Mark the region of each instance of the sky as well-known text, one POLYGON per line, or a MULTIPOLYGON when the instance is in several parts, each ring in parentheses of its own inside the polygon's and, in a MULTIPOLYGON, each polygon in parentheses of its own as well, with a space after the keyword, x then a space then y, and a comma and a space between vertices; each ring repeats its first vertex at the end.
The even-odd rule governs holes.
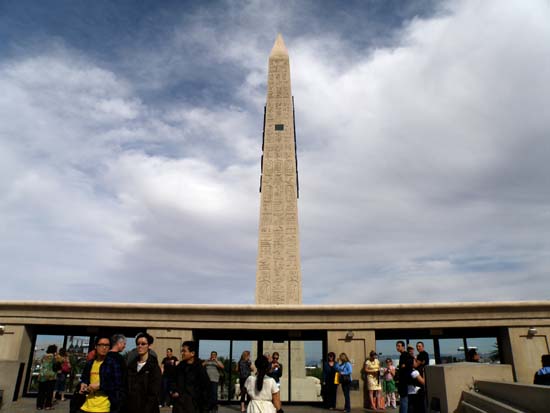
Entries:
POLYGON ((292 89, 295 101, 300 197, 298 205, 304 304, 349 304, 532 300, 548 300, 550 284, 550 3, 544 0, 472 1, 195 1, 58 1, 0 0, 0 300, 92 301, 215 304, 253 304, 254 300, 258 225, 261 144, 269 52, 278 33, 282 33, 290 55, 292 89))

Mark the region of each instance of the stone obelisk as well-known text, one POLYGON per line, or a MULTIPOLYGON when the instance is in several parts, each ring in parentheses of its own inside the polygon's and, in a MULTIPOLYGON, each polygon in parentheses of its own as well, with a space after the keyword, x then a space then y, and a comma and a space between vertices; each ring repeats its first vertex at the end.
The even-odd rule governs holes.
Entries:
POLYGON ((302 294, 297 210, 298 184, 293 98, 291 89, 289 55, 281 35, 279 34, 272 49, 269 59, 268 88, 267 98, 264 114, 263 151, 260 184, 261 198, 256 283, 256 304, 302 304, 302 294))

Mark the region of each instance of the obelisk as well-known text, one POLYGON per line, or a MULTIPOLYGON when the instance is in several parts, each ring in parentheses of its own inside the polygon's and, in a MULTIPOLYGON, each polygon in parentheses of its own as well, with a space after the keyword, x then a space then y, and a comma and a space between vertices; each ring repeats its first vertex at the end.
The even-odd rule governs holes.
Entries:
POLYGON ((281 35, 279 33, 269 56, 268 88, 266 105, 264 109, 264 127, 263 136, 260 187, 261 196, 256 283, 256 304, 302 304, 302 294, 297 208, 298 182, 293 98, 291 89, 289 55, 281 35))

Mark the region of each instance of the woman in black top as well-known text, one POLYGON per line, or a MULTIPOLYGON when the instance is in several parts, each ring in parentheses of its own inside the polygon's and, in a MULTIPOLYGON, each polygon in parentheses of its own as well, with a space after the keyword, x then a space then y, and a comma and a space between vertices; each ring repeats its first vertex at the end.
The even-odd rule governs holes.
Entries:
POLYGON ((329 352, 327 355, 327 360, 323 364, 322 387, 323 385, 323 400, 325 408, 331 409, 335 409, 336 405, 336 400, 338 384, 335 384, 335 374, 337 373, 336 364, 336 357, 334 352, 329 352))
POLYGON ((250 359, 250 351, 244 350, 237 365, 237 371, 239 375, 240 396, 241 408, 241 412, 246 412, 246 406, 245 402, 248 400, 247 393, 245 387, 245 383, 247 379, 255 369, 250 359))

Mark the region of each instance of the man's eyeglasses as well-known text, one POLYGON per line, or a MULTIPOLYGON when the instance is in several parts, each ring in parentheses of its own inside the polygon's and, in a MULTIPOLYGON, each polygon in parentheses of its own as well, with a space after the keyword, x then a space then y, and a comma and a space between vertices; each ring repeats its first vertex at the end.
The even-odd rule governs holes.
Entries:
POLYGON ((97 347, 101 347, 106 348, 110 347, 110 344, 103 343, 99 343, 98 342, 97 347))
POLYGON ((274 360, 278 360, 280 358, 276 357, 271 358, 274 360))
POLYGON ((149 344, 146 342, 139 342, 138 341, 137 346, 146 346, 149 344))

